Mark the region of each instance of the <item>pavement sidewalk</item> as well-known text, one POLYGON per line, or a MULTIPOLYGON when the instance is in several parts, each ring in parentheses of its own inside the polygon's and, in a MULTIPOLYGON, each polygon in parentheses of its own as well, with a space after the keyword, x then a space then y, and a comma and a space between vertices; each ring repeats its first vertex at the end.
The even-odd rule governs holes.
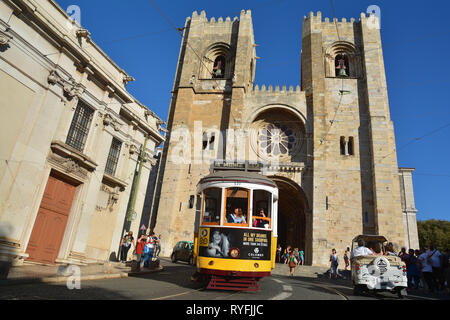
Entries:
POLYGON ((126 263, 105 261, 104 263, 94 263, 82 266, 72 265, 46 265, 27 263, 21 266, 11 267, 7 275, 3 275, 0 279, 0 286, 34 283, 47 283, 66 282, 70 279, 76 279, 81 281, 102 279, 125 278, 125 277, 151 273, 162 271, 163 269, 158 260, 151 263, 150 268, 143 268, 139 271, 132 270, 131 261, 126 263))
MULTIPOLYGON (((294 276, 299 277, 311 278, 322 279, 328 279, 329 275, 328 273, 330 269, 329 267, 322 267, 303 265, 298 265, 295 269, 294 276)), ((290 267, 286 264, 276 263, 275 267, 271 273, 274 274, 288 276, 290 273, 290 267)), ((338 278, 342 280, 350 280, 351 274, 349 270, 339 269, 339 274, 338 278)))

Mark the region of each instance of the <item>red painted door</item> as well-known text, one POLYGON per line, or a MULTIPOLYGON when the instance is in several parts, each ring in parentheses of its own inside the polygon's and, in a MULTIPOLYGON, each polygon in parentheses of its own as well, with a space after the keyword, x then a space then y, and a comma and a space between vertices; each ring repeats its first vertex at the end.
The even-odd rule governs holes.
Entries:
POLYGON ((39 262, 49 264, 54 264, 60 248, 67 222, 76 188, 77 187, 53 176, 49 177, 33 229, 27 249, 29 256, 28 261, 39 262))

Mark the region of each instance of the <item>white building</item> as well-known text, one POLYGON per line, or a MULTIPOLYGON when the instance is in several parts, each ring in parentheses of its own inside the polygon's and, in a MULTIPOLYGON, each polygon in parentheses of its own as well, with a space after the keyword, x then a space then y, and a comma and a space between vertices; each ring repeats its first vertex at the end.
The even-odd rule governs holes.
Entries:
POLYGON ((0 3, 0 257, 16 265, 27 261, 51 264, 58 263, 86 263, 105 260, 117 255, 125 224, 137 235, 150 171, 155 162, 154 152, 164 139, 159 130, 163 121, 126 91, 126 84, 134 79, 118 66, 91 40, 89 32, 75 22, 52 0, 5 0, 0 3), (145 146, 142 167, 134 210, 129 210, 133 180, 139 167, 140 151, 145 146), (133 212, 138 213, 130 223, 126 222, 133 212))

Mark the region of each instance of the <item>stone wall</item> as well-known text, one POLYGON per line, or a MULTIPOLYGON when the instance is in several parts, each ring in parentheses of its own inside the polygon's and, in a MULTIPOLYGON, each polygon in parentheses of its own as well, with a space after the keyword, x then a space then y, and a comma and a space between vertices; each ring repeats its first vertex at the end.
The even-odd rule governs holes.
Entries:
POLYGON ((401 210, 401 196, 393 126, 390 117, 379 29, 373 28, 373 17, 360 16, 359 21, 343 19, 339 21, 322 20, 321 13, 311 14, 303 19, 301 66, 301 87, 296 85, 254 86, 254 70, 257 60, 250 12, 241 11, 240 19, 207 19, 204 12, 188 17, 180 52, 168 122, 170 136, 163 149, 156 203, 153 209, 153 216, 156 220, 155 232, 163 234, 164 242, 163 255, 169 255, 177 240, 193 240, 196 206, 188 208, 189 197, 196 195, 196 183, 211 170, 211 160, 250 161, 266 163, 261 173, 270 176, 286 190, 288 185, 297 190, 304 207, 301 212, 304 230, 304 242, 307 264, 328 266, 329 254, 334 247, 341 256, 357 234, 383 234, 392 241, 403 246, 408 219, 404 220, 401 210), (259 148, 258 129, 271 124, 292 124, 302 144, 277 157, 265 154, 259 148), (224 79, 210 79, 204 71, 215 56, 208 52, 213 49, 222 52, 227 58, 228 69, 224 79), (349 73, 344 79, 335 75, 335 57, 343 52, 348 55, 349 73), (209 147, 211 135, 226 132, 251 132, 239 138, 224 136, 209 147), (205 132, 209 142, 202 144, 205 132))

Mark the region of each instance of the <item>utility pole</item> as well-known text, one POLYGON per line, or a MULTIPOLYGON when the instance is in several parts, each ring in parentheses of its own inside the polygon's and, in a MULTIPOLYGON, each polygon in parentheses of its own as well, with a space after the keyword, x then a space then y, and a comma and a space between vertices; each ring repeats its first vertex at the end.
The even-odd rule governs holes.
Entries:
POLYGON ((144 160, 146 147, 148 139, 148 135, 145 138, 144 144, 138 159, 139 164, 138 171, 136 178, 132 187, 132 193, 130 201, 129 209, 127 214, 126 225, 126 232, 130 231, 131 224, 132 218, 134 211, 137 195, 137 191, 139 186, 141 173, 144 160))

